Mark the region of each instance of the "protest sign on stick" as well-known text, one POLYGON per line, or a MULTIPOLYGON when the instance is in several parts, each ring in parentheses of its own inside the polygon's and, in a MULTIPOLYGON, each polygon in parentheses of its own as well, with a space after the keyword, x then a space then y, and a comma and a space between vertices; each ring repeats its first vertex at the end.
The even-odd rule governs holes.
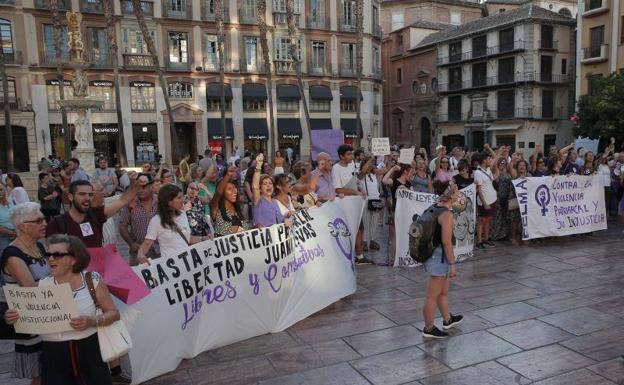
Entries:
POLYGON ((46 334, 63 332, 73 330, 69 324, 72 317, 78 315, 69 284, 66 283, 61 285, 38 287, 30 287, 4 286, 3 288, 9 309, 16 309, 20 317, 14 326, 17 333, 30 334, 46 334))
POLYGON ((385 137, 383 138, 372 138, 371 145, 371 151, 374 156, 382 156, 387 155, 391 153, 390 147, 390 143, 389 138, 385 137))
POLYGON ((399 161, 397 161, 401 164, 406 164, 411 165, 412 162, 414 158, 415 152, 415 148, 409 148, 405 149, 401 149, 400 152, 399 161))

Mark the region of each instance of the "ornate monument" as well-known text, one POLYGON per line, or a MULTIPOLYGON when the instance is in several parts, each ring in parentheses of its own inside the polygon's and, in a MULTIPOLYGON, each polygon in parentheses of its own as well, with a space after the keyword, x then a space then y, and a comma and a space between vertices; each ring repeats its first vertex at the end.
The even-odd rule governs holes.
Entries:
POLYGON ((83 55, 84 46, 82 40, 80 29, 80 25, 82 18, 82 14, 75 12, 67 12, 66 16, 68 23, 68 43, 70 54, 70 60, 66 67, 74 69, 74 78, 72 82, 72 86, 74 94, 72 99, 66 99, 58 102, 69 111, 75 112, 77 116, 74 122, 75 132, 75 140, 78 142, 77 147, 73 152, 80 161, 81 167, 90 175, 94 172, 95 168, 93 137, 90 119, 90 108, 102 108, 104 101, 89 98, 88 89, 88 82, 84 70, 89 66, 85 63, 83 55))

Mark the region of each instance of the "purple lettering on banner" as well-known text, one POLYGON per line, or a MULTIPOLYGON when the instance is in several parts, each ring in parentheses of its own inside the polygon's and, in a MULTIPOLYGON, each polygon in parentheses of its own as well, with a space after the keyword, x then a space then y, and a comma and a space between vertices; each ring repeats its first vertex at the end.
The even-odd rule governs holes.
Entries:
POLYGON ((186 329, 188 325, 202 309, 204 302, 208 305, 212 304, 213 302, 220 303, 228 299, 234 299, 237 294, 235 286, 234 287, 228 279, 222 284, 224 285, 219 284, 212 287, 203 289, 200 294, 195 295, 189 303, 183 303, 182 307, 184 314, 184 321, 181 326, 182 331, 186 329))
POLYGON ((353 272, 354 270, 353 251, 353 247, 351 239, 351 235, 347 223, 341 218, 337 218, 332 222, 328 223, 328 227, 330 228, 330 235, 335 238, 337 244, 340 250, 344 256, 349 262, 353 272))
POLYGON ((249 284, 252 286, 254 295, 258 295, 259 293, 259 280, 258 275, 254 273, 250 273, 249 276, 249 284))
POLYGON ((317 160, 318 153, 325 152, 329 154, 335 162, 338 160, 337 155, 337 149, 344 142, 343 137, 343 130, 326 129, 324 130, 311 130, 312 156, 312 160, 317 160))
POLYGON ((274 263, 272 264, 271 264, 266 272, 264 272, 264 277, 265 279, 269 284, 274 293, 278 293, 280 291, 281 287, 281 282, 277 288, 276 288, 273 283, 277 275, 278 269, 277 265, 274 263))

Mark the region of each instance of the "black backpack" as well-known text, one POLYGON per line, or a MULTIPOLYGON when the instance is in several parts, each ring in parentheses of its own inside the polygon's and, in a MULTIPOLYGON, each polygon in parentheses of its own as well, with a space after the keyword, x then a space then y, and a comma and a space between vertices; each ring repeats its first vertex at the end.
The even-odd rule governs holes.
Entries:
POLYGON ((438 217, 449 209, 445 207, 440 207, 434 204, 424 211, 421 216, 415 215, 409 229, 409 249, 410 257, 419 263, 425 263, 433 254, 434 249, 439 245, 434 243, 436 231, 442 231, 438 221, 438 217))

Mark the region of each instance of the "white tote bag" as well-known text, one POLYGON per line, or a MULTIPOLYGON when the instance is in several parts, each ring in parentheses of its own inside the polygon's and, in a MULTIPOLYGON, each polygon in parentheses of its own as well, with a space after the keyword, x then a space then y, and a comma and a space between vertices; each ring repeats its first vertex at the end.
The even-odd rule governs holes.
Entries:
MULTIPOLYGON (((132 342, 128 331, 124 321, 121 319, 107 326, 101 326, 97 327, 97 332, 101 355, 104 362, 108 362, 123 355, 127 354, 132 347, 132 342)), ((96 317, 97 317, 103 314, 96 297, 95 290, 92 277, 91 272, 86 272, 86 283, 96 308, 96 317)))

